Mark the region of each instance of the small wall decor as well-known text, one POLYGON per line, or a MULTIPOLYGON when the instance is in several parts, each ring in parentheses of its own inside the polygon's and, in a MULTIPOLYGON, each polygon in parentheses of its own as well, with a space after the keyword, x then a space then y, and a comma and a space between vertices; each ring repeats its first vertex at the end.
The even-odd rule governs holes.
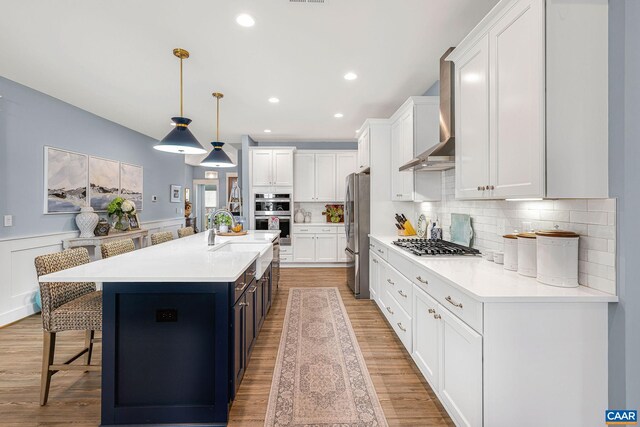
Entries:
POLYGON ((88 170, 88 155, 81 154, 45 146, 44 160, 45 198, 44 214, 61 213, 74 213, 79 212, 81 207, 86 206, 87 202, 88 170))
POLYGON ((105 210, 112 199, 118 196, 120 191, 120 163, 116 161, 94 157, 89 157, 89 195, 90 205, 94 210, 101 211, 105 210))
POLYGON ((143 206, 143 167, 125 163, 120 163, 120 195, 134 203, 137 210, 142 210, 143 206))
POLYGON ((136 230, 140 229, 140 223, 139 219, 138 214, 132 214, 134 215, 129 215, 129 219, 130 229, 132 230, 136 230))
POLYGON ((176 185, 171 185, 170 188, 170 202, 173 203, 181 203, 182 186, 176 185))

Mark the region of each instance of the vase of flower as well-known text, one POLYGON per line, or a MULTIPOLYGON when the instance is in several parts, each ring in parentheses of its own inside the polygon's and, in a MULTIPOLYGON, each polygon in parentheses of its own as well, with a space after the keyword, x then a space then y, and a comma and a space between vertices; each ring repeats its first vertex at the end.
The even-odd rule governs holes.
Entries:
POLYGON ((80 238, 87 238, 94 237, 94 230, 99 221, 99 217, 97 213, 95 213, 93 208, 89 206, 85 206, 80 209, 80 213, 76 216, 75 220, 79 230, 80 230, 80 238))
POLYGON ((121 197, 116 197, 108 204, 107 211, 111 220, 112 228, 119 231, 125 231, 130 230, 129 215, 134 215, 136 212, 134 203, 121 197))

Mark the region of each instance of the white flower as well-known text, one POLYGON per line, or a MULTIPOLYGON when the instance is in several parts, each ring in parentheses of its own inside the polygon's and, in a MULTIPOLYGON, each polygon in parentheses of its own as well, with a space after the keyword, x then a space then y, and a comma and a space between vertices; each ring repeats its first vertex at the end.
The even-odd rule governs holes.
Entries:
POLYGON ((123 212, 128 213, 132 213, 134 210, 135 212, 135 207, 134 203, 128 200, 124 200, 122 203, 121 208, 123 212))

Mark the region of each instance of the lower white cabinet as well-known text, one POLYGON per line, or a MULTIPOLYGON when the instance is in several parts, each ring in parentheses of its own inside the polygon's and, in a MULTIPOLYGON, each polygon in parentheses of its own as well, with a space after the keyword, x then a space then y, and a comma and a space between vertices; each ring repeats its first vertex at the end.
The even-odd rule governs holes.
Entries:
POLYGON ((315 237, 315 250, 316 254, 315 261, 318 262, 337 262, 337 246, 338 238, 337 234, 316 234, 315 237))
POLYGON ((311 225, 309 226, 295 225, 293 229, 292 244, 293 242, 293 261, 299 263, 327 263, 346 262, 346 255, 343 250, 346 248, 346 239, 344 236, 344 227, 311 225))
POLYGON ((436 311, 437 320, 441 323, 439 327, 441 332, 439 345, 441 362, 439 391, 441 400, 458 426, 481 426, 483 422, 482 377, 483 359, 482 336, 473 330, 445 309, 439 306, 436 311))
POLYGON ((314 234, 302 234, 298 235, 293 235, 292 240, 294 251, 294 262, 315 262, 316 257, 315 236, 314 234))
POLYGON ((413 310, 414 316, 413 341, 413 358, 416 364, 424 376, 434 389, 438 389, 439 387, 441 324, 441 319, 437 316, 441 316, 438 312, 438 303, 426 293, 415 286, 413 302, 414 306, 413 310))
POLYGON ((369 252, 369 283, 370 299, 377 302, 378 294, 379 270, 380 261, 378 256, 371 250, 369 252))

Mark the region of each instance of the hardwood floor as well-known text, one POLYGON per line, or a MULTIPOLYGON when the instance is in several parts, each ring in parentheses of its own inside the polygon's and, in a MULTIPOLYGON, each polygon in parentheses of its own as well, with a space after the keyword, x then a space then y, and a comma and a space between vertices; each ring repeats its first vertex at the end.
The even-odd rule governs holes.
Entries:
MULTIPOLYGON (((229 426, 263 426, 273 371, 277 354, 287 301, 289 287, 312 286, 331 286, 339 288, 389 426, 453 426, 452 422, 398 339, 372 301, 355 299, 346 285, 346 269, 303 268, 297 269, 283 269, 279 290, 253 350, 252 357, 230 414, 229 426)), ((41 320, 39 316, 32 316, 0 330, 0 426, 98 426, 100 419, 100 377, 98 373, 59 372, 53 377, 48 406, 42 407, 38 405, 42 340, 41 320)), ((82 347, 84 333, 59 333, 56 353, 61 359, 72 355, 82 347)), ((101 346, 97 344, 96 360, 100 360, 101 346)))

